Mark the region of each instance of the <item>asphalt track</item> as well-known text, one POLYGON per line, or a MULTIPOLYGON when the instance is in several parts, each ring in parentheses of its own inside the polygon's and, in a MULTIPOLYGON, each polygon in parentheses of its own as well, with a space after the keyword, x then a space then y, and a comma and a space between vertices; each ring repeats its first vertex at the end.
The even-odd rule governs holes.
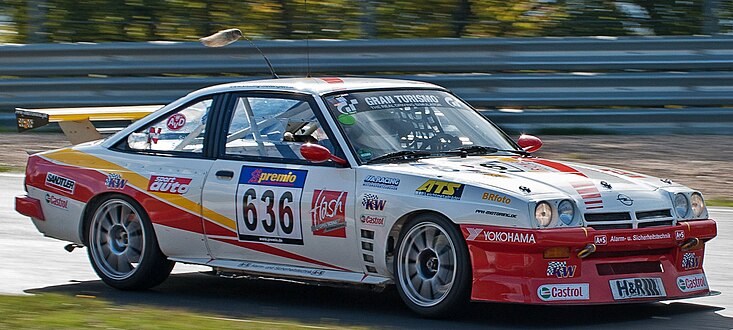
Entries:
POLYGON ((200 311, 226 318, 242 320, 244 328, 254 318, 280 319, 322 324, 336 329, 340 325, 352 325, 385 328, 453 329, 488 328, 562 328, 593 329, 642 328, 693 329, 733 329, 733 256, 733 208, 710 208, 711 216, 718 221, 718 236, 709 244, 706 252, 705 265, 710 286, 714 290, 721 291, 722 295, 662 303, 591 306, 544 307, 503 304, 473 303, 461 316, 451 320, 427 320, 416 317, 406 309, 393 289, 380 293, 351 288, 316 287, 281 281, 226 279, 203 274, 205 267, 177 266, 172 276, 160 286, 144 292, 125 292, 112 289, 100 282, 90 267, 84 248, 69 253, 62 249, 67 243, 43 237, 28 219, 14 212, 13 197, 23 192, 21 176, 1 175, 0 180, 0 294, 22 294, 53 293, 94 296, 122 304, 143 304, 200 311))

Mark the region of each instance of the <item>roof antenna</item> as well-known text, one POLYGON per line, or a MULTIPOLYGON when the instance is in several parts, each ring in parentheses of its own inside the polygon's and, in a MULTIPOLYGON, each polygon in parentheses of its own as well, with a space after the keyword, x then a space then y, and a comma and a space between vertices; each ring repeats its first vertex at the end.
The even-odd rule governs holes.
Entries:
POLYGON ((306 19, 305 23, 306 25, 306 53, 307 63, 306 78, 310 78, 311 77, 310 72, 310 58, 309 43, 310 29, 308 17, 308 13, 307 0, 304 0, 304 8, 306 19))
POLYGON ((257 46, 238 29, 234 28, 219 31, 209 36, 198 39, 202 44, 208 47, 222 47, 230 44, 236 41, 240 38, 243 38, 249 42, 259 53, 263 57, 267 64, 272 75, 272 77, 276 79, 279 78, 275 72, 271 63, 269 60, 257 46))

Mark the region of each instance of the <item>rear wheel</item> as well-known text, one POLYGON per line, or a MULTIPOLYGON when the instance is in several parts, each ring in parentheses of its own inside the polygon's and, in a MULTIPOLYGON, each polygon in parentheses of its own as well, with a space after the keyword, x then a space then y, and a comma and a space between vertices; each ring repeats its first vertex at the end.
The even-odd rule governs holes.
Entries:
POLYGON ((453 223, 441 216, 428 214, 418 216, 407 223, 400 236, 397 254, 394 264, 398 291, 405 304, 418 314, 428 317, 443 317, 457 311, 467 303, 470 295, 471 275, 471 270, 467 247, 460 232, 453 223))
POLYGON ((110 195, 99 202, 90 220, 88 246, 89 258, 96 273, 107 284, 118 289, 129 290, 137 290, 150 288, 163 282, 169 275, 175 263, 170 261, 160 251, 155 234, 147 214, 136 202, 127 196, 119 195, 110 195))

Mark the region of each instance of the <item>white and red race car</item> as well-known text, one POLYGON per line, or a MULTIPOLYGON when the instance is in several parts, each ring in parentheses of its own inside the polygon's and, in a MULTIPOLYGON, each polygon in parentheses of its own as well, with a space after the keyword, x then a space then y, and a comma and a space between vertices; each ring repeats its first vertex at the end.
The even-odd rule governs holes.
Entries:
MULTIPOLYGON (((118 289, 145 289, 162 283, 176 262, 209 266, 222 273, 294 279, 306 282, 361 284, 380 288, 394 283, 407 306, 425 316, 446 315, 470 300, 535 304, 599 304, 677 299, 711 294, 702 266, 705 243, 717 235, 700 193, 671 181, 616 169, 540 159, 529 154, 542 145, 538 138, 523 135, 516 144, 482 115, 447 90, 431 84, 397 80, 342 78, 302 78, 241 82, 201 89, 153 112, 110 137, 30 156, 24 185, 28 194, 16 198, 16 210, 29 217, 44 235, 86 246, 94 269, 104 282, 118 289)), ((33 111, 19 111, 19 126, 34 127, 33 111)), ((55 115, 41 114, 34 119, 46 122, 55 115)))

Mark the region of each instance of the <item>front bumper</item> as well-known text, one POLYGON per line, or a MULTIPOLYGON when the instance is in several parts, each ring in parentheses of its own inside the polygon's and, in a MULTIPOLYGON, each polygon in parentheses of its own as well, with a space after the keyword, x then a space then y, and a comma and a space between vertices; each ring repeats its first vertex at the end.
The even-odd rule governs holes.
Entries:
POLYGON ((460 225, 471 255, 473 277, 472 300, 537 304, 600 304, 625 302, 669 300, 706 295, 710 293, 702 266, 705 243, 717 235, 716 223, 712 220, 698 220, 679 223, 675 226, 612 230, 596 230, 584 227, 560 229, 532 230, 480 225, 460 225), (544 256, 548 249, 561 250, 569 251, 569 257, 544 256), (595 245, 595 251, 581 259, 577 253, 590 245, 595 245), (693 244, 695 239, 699 240, 700 244, 693 244))

